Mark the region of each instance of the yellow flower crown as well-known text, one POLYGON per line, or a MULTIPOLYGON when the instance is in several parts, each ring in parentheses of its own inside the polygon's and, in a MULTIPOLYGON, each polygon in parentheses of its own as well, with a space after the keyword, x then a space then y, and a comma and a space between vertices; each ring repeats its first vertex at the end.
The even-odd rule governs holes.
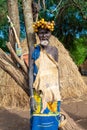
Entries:
POLYGON ((51 31, 55 30, 54 29, 54 21, 50 22, 48 22, 43 19, 42 19, 38 21, 33 24, 34 32, 38 32, 38 28, 40 28, 40 27, 45 29, 49 29, 51 31))

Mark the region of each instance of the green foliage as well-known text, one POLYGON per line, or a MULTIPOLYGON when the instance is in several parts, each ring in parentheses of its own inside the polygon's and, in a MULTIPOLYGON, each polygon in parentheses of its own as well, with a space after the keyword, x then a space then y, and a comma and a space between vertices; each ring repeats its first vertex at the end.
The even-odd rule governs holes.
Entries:
MULTIPOLYGON (((77 65, 78 65, 84 62, 84 61, 87 56, 87 41, 85 36, 87 35, 87 20, 85 20, 87 17, 87 1, 85 0, 49 0, 45 0, 45 3, 46 9, 43 8, 43 3, 41 0, 41 8, 39 12, 39 18, 45 18, 45 20, 50 21, 54 20, 55 22, 55 29, 53 33, 56 37, 63 42, 65 47, 69 50, 72 57, 77 65), (75 38, 78 37, 79 39, 75 38), (73 1, 75 2, 72 2, 73 1)), ((0 35, 0 38, 0 46, 4 51, 8 51, 6 47, 5 43, 8 39, 8 24, 6 16, 7 14, 7 0, 0 0, 0 34, 2 33, 4 35, 0 35)), ((25 30, 24 21, 22 4, 22 0, 18 0, 19 6, 20 21, 21 29, 21 37, 24 38, 25 36, 25 30)), ((38 4, 38 0, 33 0, 36 1, 38 4)))
POLYGON ((5 0, 0 0, 0 27, 5 25, 6 21, 7 9, 7 1, 5 0))
POLYGON ((7 17, 6 18, 7 12, 7 1, 5 0, 0 0, 0 49, 1 47, 4 51, 8 51, 8 49, 6 47, 6 42, 8 38, 8 30, 7 17))
POLYGON ((73 46, 70 50, 70 52, 71 56, 77 65, 78 65, 82 64, 85 60, 87 56, 87 38, 86 37, 82 37, 78 39, 76 38, 73 42, 73 46))
POLYGON ((0 40, 0 48, 2 48, 2 50, 6 51, 4 52, 9 52, 8 48, 6 47, 6 43, 1 37, 0 40))
POLYGON ((85 16, 83 17, 87 17, 87 0, 74 0, 77 4, 79 9, 80 7, 81 9, 81 13, 85 16))
POLYGON ((78 36, 76 35, 79 34, 79 36, 83 35, 83 32, 85 35, 85 30, 87 30, 87 20, 84 20, 82 16, 76 7, 70 7, 66 9, 63 13, 64 14, 60 14, 62 15, 57 19, 56 20, 56 25, 55 32, 54 33, 56 37, 62 38, 64 35, 65 37, 70 34, 74 36, 74 37, 78 36))

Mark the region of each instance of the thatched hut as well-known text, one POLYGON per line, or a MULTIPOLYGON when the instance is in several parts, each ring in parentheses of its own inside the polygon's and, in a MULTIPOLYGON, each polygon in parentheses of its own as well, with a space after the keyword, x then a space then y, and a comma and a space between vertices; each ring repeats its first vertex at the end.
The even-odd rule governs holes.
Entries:
POLYGON ((10 77, 12 76, 10 76, 0 68, 0 106, 3 107, 18 107, 19 109, 19 107, 24 109, 28 108, 29 104, 28 101, 28 97, 24 91, 19 87, 21 86, 18 86, 16 82, 10 77))
POLYGON ((77 100, 77 98, 80 98, 84 93, 85 95, 87 91, 87 87, 82 78, 80 72, 79 74, 78 68, 70 56, 69 53, 64 47, 58 39, 56 39, 53 35, 50 40, 51 44, 57 47, 59 51, 59 62, 60 78, 60 82, 61 90, 62 98, 65 99, 72 99, 77 100))
MULTIPOLYGON (((58 48, 59 54, 59 65, 60 81, 61 91, 62 99, 67 100, 74 99, 74 100, 79 98, 84 94, 86 94, 87 88, 87 87, 82 78, 79 72, 77 67, 70 56, 69 57, 69 52, 65 49, 61 42, 57 41, 59 40, 53 36, 50 39, 50 41, 51 45, 56 46, 58 48)), ((15 82, 7 73, 3 72, 3 70, 0 70, 0 78, 1 76, 0 85, 0 104, 4 106, 12 106, 26 108, 24 107, 28 108, 28 105, 29 103, 27 95, 23 91, 15 82)), ((27 44, 26 45, 26 40, 24 40, 21 45, 22 45, 23 51, 23 53, 28 53, 27 44)), ((37 38, 37 43, 39 43, 39 41, 37 38)))

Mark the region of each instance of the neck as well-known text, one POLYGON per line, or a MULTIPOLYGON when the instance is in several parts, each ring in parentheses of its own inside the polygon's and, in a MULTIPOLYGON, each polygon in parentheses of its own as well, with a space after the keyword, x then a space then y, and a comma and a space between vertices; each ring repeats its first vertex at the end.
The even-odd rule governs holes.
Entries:
POLYGON ((48 45, 44 46, 45 45, 41 45, 42 49, 46 50, 48 47, 48 45))

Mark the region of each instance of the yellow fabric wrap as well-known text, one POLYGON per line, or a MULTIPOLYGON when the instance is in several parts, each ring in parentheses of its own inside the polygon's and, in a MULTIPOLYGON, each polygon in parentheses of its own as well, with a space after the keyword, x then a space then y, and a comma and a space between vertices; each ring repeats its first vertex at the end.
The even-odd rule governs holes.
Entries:
MULTIPOLYGON (((35 92, 34 93, 34 98, 36 102, 37 106, 37 108, 34 113, 36 114, 40 114, 42 107, 42 100, 40 96, 35 92)), ((57 102, 55 101, 56 102, 51 103, 53 102, 49 102, 48 101, 47 106, 51 113, 54 112, 56 113, 57 111, 57 102)))

